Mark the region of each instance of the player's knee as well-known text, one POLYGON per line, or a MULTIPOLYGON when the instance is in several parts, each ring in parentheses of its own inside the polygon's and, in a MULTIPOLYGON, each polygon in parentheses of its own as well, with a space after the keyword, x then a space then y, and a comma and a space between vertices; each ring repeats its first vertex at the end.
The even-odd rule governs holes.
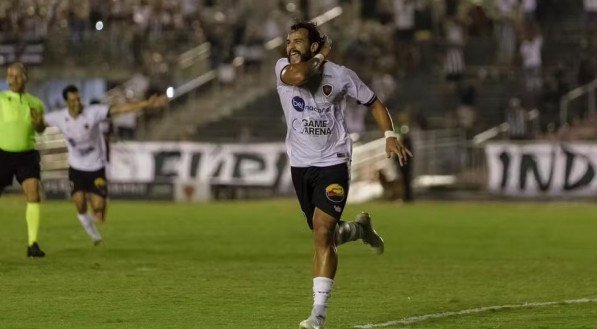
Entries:
POLYGON ((25 193, 26 201, 29 203, 39 203, 41 198, 40 199, 39 191, 36 189, 29 189, 31 190, 26 190, 25 193))
POLYGON ((29 183, 25 185, 24 183, 23 187, 23 191, 27 202, 30 203, 36 203, 40 202, 40 194, 36 184, 32 183, 29 182, 29 183))

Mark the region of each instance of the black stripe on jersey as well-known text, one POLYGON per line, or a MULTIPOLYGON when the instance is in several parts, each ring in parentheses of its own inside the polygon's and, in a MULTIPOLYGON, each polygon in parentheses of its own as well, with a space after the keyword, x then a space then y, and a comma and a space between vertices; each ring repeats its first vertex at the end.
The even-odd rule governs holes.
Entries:
POLYGON ((369 106, 370 106, 377 100, 377 96, 374 94, 370 100, 365 103, 361 103, 361 102, 357 100, 357 103, 360 104, 361 104, 368 107, 369 106))

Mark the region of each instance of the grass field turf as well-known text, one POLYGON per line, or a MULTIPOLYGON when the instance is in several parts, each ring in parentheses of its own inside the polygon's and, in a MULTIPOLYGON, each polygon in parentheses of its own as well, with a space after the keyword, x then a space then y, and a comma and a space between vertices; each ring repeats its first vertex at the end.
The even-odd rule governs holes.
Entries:
MULTIPOLYGON (((0 328, 298 328, 298 322, 309 314, 311 303, 311 237, 294 200, 277 200, 242 202, 220 202, 196 205, 155 202, 111 202, 107 222, 102 228, 106 243, 94 248, 76 219, 73 205, 67 202, 47 202, 43 204, 40 244, 48 256, 44 259, 25 259, 26 233, 23 198, 10 196, 0 199, 0 328)), ((340 247, 340 266, 330 304, 327 329, 350 328, 362 324, 377 324, 413 316, 487 306, 597 297, 597 206, 592 204, 536 203, 424 203, 405 206, 389 203, 373 203, 348 206, 344 218, 352 218, 361 208, 371 211, 376 227, 386 240, 386 254, 377 257, 359 242, 340 247)), ((597 328, 597 303, 584 303, 497 311, 451 317, 386 328, 597 328)))

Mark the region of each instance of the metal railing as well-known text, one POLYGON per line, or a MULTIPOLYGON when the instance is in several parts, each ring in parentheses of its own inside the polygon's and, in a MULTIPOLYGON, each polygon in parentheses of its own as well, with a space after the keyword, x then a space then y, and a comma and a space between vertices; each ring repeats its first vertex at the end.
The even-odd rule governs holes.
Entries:
MULTIPOLYGON (((228 85, 216 83, 218 76, 218 70, 210 70, 184 82, 173 86, 168 93, 170 98, 178 102, 179 110, 169 112, 156 124, 144 129, 143 139, 177 140, 172 136, 178 131, 192 127, 196 127, 207 122, 213 121, 230 114, 256 98, 272 90, 275 86, 275 77, 271 64, 281 55, 277 52, 284 42, 283 37, 277 37, 263 43, 264 55, 261 63, 252 70, 245 68, 245 59, 240 56, 236 57, 232 63, 236 76, 234 81, 228 85)), ((179 56, 179 65, 189 65, 188 58, 204 59, 208 57, 209 47, 201 47, 179 56)), ((343 11, 342 7, 335 7, 312 19, 320 26, 324 25, 342 15, 343 11)))
MULTIPOLYGON (((178 98, 198 88, 215 78, 216 76, 214 71, 209 71, 201 74, 201 75, 181 84, 173 89, 173 98, 178 98)), ((180 55, 177 61, 181 69, 183 69, 190 66, 199 59, 205 60, 209 58, 210 47, 208 42, 180 55)), ((343 13, 343 9, 340 7, 335 7, 312 19, 319 26, 323 25, 338 17, 343 13)), ((264 42, 263 46, 269 55, 284 43, 283 37, 279 36, 265 42, 264 42)), ((236 68, 239 68, 243 66, 245 61, 243 57, 237 57, 233 63, 236 68)), ((269 73, 272 69, 266 65, 262 65, 262 67, 266 66, 269 73)))

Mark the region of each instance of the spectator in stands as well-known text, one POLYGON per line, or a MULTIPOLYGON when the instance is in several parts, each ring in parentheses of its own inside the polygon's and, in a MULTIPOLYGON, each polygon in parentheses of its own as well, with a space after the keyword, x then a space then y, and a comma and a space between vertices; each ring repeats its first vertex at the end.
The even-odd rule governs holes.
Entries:
POLYGON ((594 31, 597 27, 597 0, 583 0, 584 8, 586 17, 587 27, 590 31, 594 31))
POLYGON ((35 115, 42 116, 44 111, 44 105, 40 99, 26 92, 26 85, 28 78, 27 71, 24 65, 20 63, 14 63, 7 68, 7 81, 10 89, 0 93, 0 195, 5 187, 12 185, 14 177, 21 184, 27 203, 25 217, 28 229, 28 238, 27 257, 44 257, 45 253, 40 248, 37 241, 40 222, 40 173, 39 154, 35 149, 35 132, 43 132, 44 127, 31 120, 35 115))
POLYGON ((70 5, 68 13, 68 21, 70 48, 70 52, 77 61, 82 59, 80 54, 82 50, 85 33, 88 27, 90 7, 89 6, 88 1, 81 1, 76 5, 70 5))
POLYGON ((458 123, 458 127, 464 130, 466 138, 470 139, 479 127, 475 125, 478 123, 476 104, 477 91, 473 82, 464 82, 458 85, 458 94, 459 102, 456 111, 458 123))
POLYGON ((407 71, 413 68, 415 52, 414 46, 415 22, 415 13, 416 5, 415 0, 394 0, 393 4, 396 48, 399 68, 402 72, 407 71))
POLYGON ((528 26, 529 25, 533 24, 537 21, 536 20, 537 0, 521 0, 521 5, 522 7, 524 24, 528 26))
POLYGON ((498 48, 497 49, 497 60, 498 64, 502 64, 511 65, 515 55, 516 45, 517 41, 516 34, 517 17, 516 12, 518 4, 518 0, 496 0, 495 3, 497 11, 497 21, 495 30, 498 48))
POLYGON ((534 108, 537 104, 536 97, 540 94, 543 82, 542 75, 542 54, 543 38, 537 24, 532 24, 526 28, 524 39, 520 46, 520 53, 522 64, 523 78, 524 82, 525 94, 527 101, 527 106, 534 108))
POLYGON ((567 80, 566 74, 569 70, 564 64, 559 63, 549 70, 551 72, 546 73, 542 89, 542 101, 540 106, 541 112, 541 128, 548 133, 554 132, 559 122, 559 110, 561 98, 566 93, 571 90, 570 84, 567 80))
POLYGON ((522 107, 521 99, 514 97, 509 100, 509 105, 506 111, 506 121, 509 127, 509 138, 515 140, 528 139, 528 129, 527 125, 528 113, 526 109, 522 107))
POLYGON ((446 78, 449 81, 457 83, 462 79, 466 67, 465 64, 464 52, 465 40, 465 31, 463 26, 457 19, 447 19, 445 23, 445 31, 446 53, 444 63, 444 70, 446 78))

